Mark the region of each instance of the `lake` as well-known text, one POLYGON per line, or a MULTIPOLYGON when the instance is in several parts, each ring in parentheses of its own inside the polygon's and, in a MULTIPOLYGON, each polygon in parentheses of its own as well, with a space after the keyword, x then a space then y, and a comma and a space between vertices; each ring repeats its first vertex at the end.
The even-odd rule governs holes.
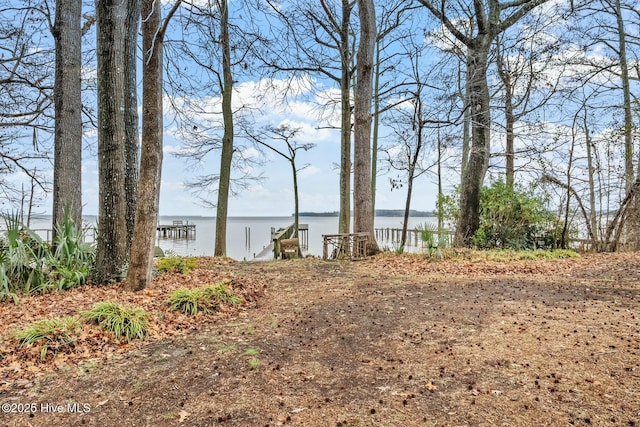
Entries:
MULTIPOLYGON (((270 243, 271 235, 271 228, 287 227, 293 223, 293 217, 229 217, 227 227, 227 255, 237 260, 251 260, 265 248, 270 243)), ((159 224, 170 224, 178 220, 186 224, 194 224, 196 228, 195 238, 187 239, 157 238, 157 245, 166 251, 183 256, 213 256, 215 237, 215 217, 189 216, 160 216, 159 224)), ((338 217, 318 217, 306 216, 300 218, 300 224, 309 224, 309 246, 305 254, 317 256, 322 256, 323 244, 322 235, 337 233, 338 217)), ((404 219, 400 217, 375 217, 375 228, 401 228, 404 219)), ((31 220, 31 228, 35 230, 43 230, 51 227, 51 219, 46 217, 39 217, 31 220)), ((409 229, 425 223, 436 224, 436 218, 429 217, 418 217, 409 219, 409 229)), ((85 221, 90 224, 95 224, 96 216, 85 216, 85 221)), ((386 246, 390 249, 396 249, 391 243, 379 242, 382 250, 386 246)), ((37 231, 43 237, 47 236, 44 231, 37 231)))

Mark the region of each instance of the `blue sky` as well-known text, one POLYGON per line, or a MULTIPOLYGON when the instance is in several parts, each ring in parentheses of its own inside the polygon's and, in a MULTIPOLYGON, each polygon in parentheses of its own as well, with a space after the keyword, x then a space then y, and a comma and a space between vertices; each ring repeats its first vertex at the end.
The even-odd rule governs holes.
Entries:
MULTIPOLYGON (((300 98, 283 105, 276 98, 269 98, 266 113, 259 118, 259 123, 277 126, 283 124, 301 128, 299 143, 313 142, 316 146, 308 151, 299 151, 296 160, 299 167, 306 166, 299 174, 300 210, 318 212, 338 211, 339 207, 339 178, 336 166, 339 162, 340 138, 338 129, 318 128, 316 105, 311 101, 305 101, 300 98)), ((219 166, 219 154, 208 155, 201 164, 195 165, 173 155, 183 149, 183 143, 169 116, 170 108, 166 101, 165 106, 167 113, 164 141, 164 155, 161 190, 160 215, 192 215, 215 216, 214 208, 202 206, 197 196, 185 188, 185 182, 199 175, 218 172, 219 166)), ((229 201, 229 216, 290 216, 294 210, 292 175, 290 165, 285 159, 268 152, 260 153, 250 147, 248 155, 258 157, 264 162, 263 166, 253 167, 251 173, 256 176, 262 175, 262 179, 253 183, 229 201)), ((83 197, 85 214, 96 214, 98 205, 98 167, 96 158, 85 155, 83 174, 83 197)), ((404 189, 391 189, 387 175, 378 175, 377 209, 403 209, 406 195, 404 189)), ((428 176, 420 177, 414 194, 412 209, 432 211, 435 207, 437 189, 428 176)), ((259 86, 255 81, 237 85, 233 103, 240 103, 255 96, 259 86)), ((330 122, 339 120, 337 114, 330 122)), ((329 87, 326 92, 334 92, 329 87)), ((238 146, 242 145, 242 141, 238 141, 238 146)), ((393 171, 391 176, 398 175, 393 171)))

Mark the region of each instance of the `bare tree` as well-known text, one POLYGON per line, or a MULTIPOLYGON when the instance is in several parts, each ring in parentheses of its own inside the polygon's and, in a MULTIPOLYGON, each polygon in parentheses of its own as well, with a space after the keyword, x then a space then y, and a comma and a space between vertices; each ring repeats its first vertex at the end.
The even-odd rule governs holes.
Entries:
POLYGON ((369 234, 367 253, 374 253, 379 250, 374 233, 374 217, 372 207, 373 199, 371 183, 371 136, 372 116, 371 111, 373 92, 372 84, 373 80, 376 31, 375 5, 372 0, 358 0, 358 9, 360 21, 360 37, 357 54, 357 80, 354 95, 354 232, 365 232, 369 234))
POLYGON ((257 135, 252 133, 248 134, 249 138, 256 142, 259 145, 265 147, 288 161, 291 167, 292 175, 294 198, 294 237, 298 237, 299 231, 299 196, 298 173, 307 166, 299 168, 296 162, 296 156, 299 150, 307 151, 316 146, 312 143, 299 143, 296 139, 301 129, 292 127, 286 124, 282 124, 276 127, 269 126, 257 135), (277 146, 284 144, 284 149, 277 146))
POLYGON ((54 46, 49 29, 53 27, 53 16, 46 3, 32 1, 16 2, 8 0, 1 0, 0 5, 0 193, 2 200, 3 209, 13 209, 21 206, 22 194, 21 184, 17 185, 6 177, 17 172, 23 173, 33 183, 43 191, 47 189, 48 184, 42 172, 45 168, 40 165, 47 160, 49 148, 49 136, 54 134, 53 121, 54 114, 52 96, 54 68, 54 46))
POLYGON ((169 21, 181 4, 181 0, 176 1, 163 22, 160 8, 156 5, 157 0, 143 0, 141 7, 142 18, 143 58, 142 146, 140 172, 137 195, 134 233, 126 282, 126 289, 133 291, 144 290, 151 280, 155 234, 159 207, 161 175, 163 155, 163 101, 162 97, 163 41, 169 21))
POLYGON ((340 127, 341 137, 340 160, 340 182, 339 186, 340 202, 338 226, 338 233, 348 233, 350 228, 351 202, 351 143, 352 121, 351 89, 354 72, 354 32, 351 21, 355 4, 354 0, 320 0, 319 8, 315 1, 302 5, 298 2, 292 3, 292 7, 285 10, 280 5, 268 0, 275 15, 282 23, 284 31, 278 31, 278 37, 289 45, 272 50, 272 55, 265 58, 265 64, 275 70, 288 73, 312 73, 328 78, 340 87, 340 127))
POLYGON ((455 244, 459 246, 470 245, 472 237, 479 227, 479 213, 480 193, 487 167, 490 151, 489 131, 491 123, 489 86, 487 80, 487 72, 489 64, 489 54, 492 43, 498 35, 516 23, 531 10, 547 0, 525 0, 514 3, 510 2, 502 3, 497 0, 485 2, 474 1, 472 5, 459 2, 454 6, 445 7, 444 1, 419 0, 434 16, 438 18, 450 33, 468 48, 467 76, 469 88, 469 103, 471 110, 472 134, 472 143, 468 163, 465 169, 464 179, 461 185, 460 212, 456 229, 455 244), (474 34, 470 36, 461 31, 455 20, 473 21, 474 34), (457 10, 461 16, 455 18, 450 15, 457 10))

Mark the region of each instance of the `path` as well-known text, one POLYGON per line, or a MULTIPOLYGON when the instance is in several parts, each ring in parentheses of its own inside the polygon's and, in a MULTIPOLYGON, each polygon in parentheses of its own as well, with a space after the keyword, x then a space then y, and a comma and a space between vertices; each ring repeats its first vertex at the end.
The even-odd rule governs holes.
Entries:
POLYGON ((638 311, 640 304, 640 272, 625 259, 593 262, 534 264, 521 263, 517 268, 446 265, 427 267, 412 261, 399 266, 391 259, 357 262, 288 261, 277 263, 237 263, 235 276, 259 275, 268 281, 268 291, 258 308, 244 312, 227 322, 209 324, 198 332, 166 342, 151 344, 118 360, 60 374, 23 395, 25 400, 87 403, 92 408, 89 414, 36 414, 34 418, 9 417, 10 425, 63 425, 176 426, 290 426, 570 425, 638 425, 640 418, 638 311))

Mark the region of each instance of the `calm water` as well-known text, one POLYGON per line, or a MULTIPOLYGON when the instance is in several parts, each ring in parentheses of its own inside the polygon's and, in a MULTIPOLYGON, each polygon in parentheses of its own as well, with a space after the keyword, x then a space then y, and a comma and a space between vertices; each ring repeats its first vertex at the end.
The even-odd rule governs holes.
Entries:
MULTIPOLYGON (((271 227, 277 228, 290 226, 293 222, 293 217, 229 217, 227 228, 227 256, 239 260, 249 260, 259 253, 270 243, 271 235, 271 227)), ((187 256, 213 256, 215 237, 215 217, 181 216, 160 216, 159 224, 172 224, 174 220, 181 220, 185 224, 196 224, 196 234, 194 239, 185 239, 157 238, 157 244, 165 251, 170 251, 178 255, 187 256)), ((338 217, 300 217, 300 223, 309 225, 309 247, 305 253, 321 257, 323 244, 322 235, 337 233, 338 217)), ((401 217, 375 217, 375 228, 401 228, 403 222, 401 217)), ((31 228, 35 230, 51 228, 51 218, 32 219, 31 228)), ((409 228, 413 228, 417 225, 426 223, 435 223, 436 219, 431 217, 418 217, 409 219, 409 228)), ((90 224, 95 224, 95 217, 89 215, 84 219, 90 224)), ((382 248, 386 246, 393 248, 391 243, 379 242, 382 248)), ((44 230, 37 233, 45 237, 44 230)))

